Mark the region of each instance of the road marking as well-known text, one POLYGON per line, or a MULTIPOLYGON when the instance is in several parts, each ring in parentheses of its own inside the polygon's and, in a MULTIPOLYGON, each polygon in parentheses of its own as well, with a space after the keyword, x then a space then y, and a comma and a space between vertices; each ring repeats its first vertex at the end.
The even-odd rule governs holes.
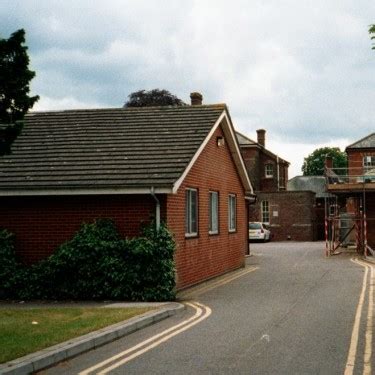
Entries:
POLYGON ((369 265, 361 263, 356 259, 351 258, 351 261, 364 267, 365 267, 365 271, 363 279, 362 288, 358 304, 357 306, 355 318, 353 326, 349 351, 345 368, 344 375, 351 375, 353 374, 356 357, 358 344, 360 323, 365 296, 367 285, 367 280, 369 265))
POLYGON ((199 303, 196 302, 192 303, 185 303, 194 309, 195 309, 195 314, 191 317, 176 325, 166 330, 147 339, 131 348, 128 349, 93 366, 79 373, 79 375, 87 375, 100 368, 102 368, 119 359, 119 361, 110 366, 103 369, 99 372, 94 372, 100 374, 106 374, 110 371, 120 366, 141 355, 177 335, 187 330, 210 316, 212 311, 209 307, 199 303), (203 315, 203 310, 205 311, 203 315))
POLYGON ((196 297, 220 286, 224 285, 228 283, 249 273, 256 271, 260 267, 250 266, 244 270, 239 272, 234 275, 232 275, 222 278, 219 280, 215 282, 213 282, 208 285, 203 286, 188 292, 181 292, 178 296, 179 298, 183 298, 185 299, 189 298, 193 296, 196 297))
POLYGON ((369 292, 368 307, 367 323, 366 330, 366 338, 364 358, 364 366, 363 375, 371 375, 371 367, 372 345, 372 341, 373 319, 373 307, 374 299, 373 301, 374 285, 374 268, 375 267, 371 266, 371 272, 369 292))

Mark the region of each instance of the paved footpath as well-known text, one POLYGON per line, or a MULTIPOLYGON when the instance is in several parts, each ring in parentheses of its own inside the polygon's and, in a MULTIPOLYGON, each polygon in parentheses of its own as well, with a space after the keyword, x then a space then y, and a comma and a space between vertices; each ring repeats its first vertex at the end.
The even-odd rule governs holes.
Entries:
POLYGON ((247 267, 240 271, 181 294, 187 307, 171 317, 116 341, 60 364, 40 373, 47 374, 224 374, 374 374, 375 364, 372 352, 372 321, 374 272, 372 266, 353 262, 350 255, 344 254, 326 259, 323 252, 324 243, 272 243, 251 245, 253 256, 247 258, 247 267))

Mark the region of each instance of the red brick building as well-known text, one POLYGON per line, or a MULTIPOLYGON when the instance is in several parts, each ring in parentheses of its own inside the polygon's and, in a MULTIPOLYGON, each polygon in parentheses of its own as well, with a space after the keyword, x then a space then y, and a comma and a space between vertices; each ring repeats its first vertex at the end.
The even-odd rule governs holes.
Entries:
POLYGON ((256 204, 250 207, 251 215, 256 219, 253 221, 261 221, 267 224, 272 233, 272 240, 279 241, 284 241, 288 240, 297 241, 311 241, 315 239, 316 235, 316 230, 315 193, 311 191, 277 191, 275 192, 264 192, 257 194, 257 200, 256 204), (263 202, 267 202, 266 206, 263 202))
POLYGON ((302 191, 314 193, 314 201, 305 200, 307 205, 314 210, 312 215, 310 215, 310 220, 306 217, 305 219, 310 221, 313 228, 313 240, 325 240, 325 210, 326 202, 333 196, 326 191, 326 180, 324 176, 296 176, 288 181, 287 190, 289 191, 302 192, 302 191))
POLYGON ((346 151, 348 159, 348 174, 353 177, 360 176, 359 180, 363 177, 368 179, 372 181, 375 174, 375 133, 373 133, 346 147, 346 151))
POLYGON ((262 129, 257 130, 257 142, 237 132, 237 138, 240 145, 242 155, 249 175, 252 182, 254 191, 259 192, 272 192, 286 190, 286 186, 288 179, 288 168, 290 163, 268 150, 265 145, 266 140, 265 136, 266 132, 263 128, 262 129))
MULTIPOLYGON (((337 215, 331 215, 330 219, 333 224, 339 225, 343 215, 349 217, 354 229, 351 238, 355 240, 358 252, 362 254, 372 255, 375 251, 375 132, 346 147, 346 151, 348 158, 348 170, 345 176, 338 176, 333 173, 333 168, 332 161, 328 160, 326 167, 327 183, 327 190, 336 196, 337 215)), ((337 239, 337 243, 341 240, 337 239)), ((334 237, 332 240, 336 241, 334 237)))
POLYGON ((136 236, 142 224, 153 219, 166 221, 178 244, 175 256, 178 290, 242 266, 248 249, 247 204, 254 199, 253 190, 244 165, 226 105, 201 105, 202 98, 200 94, 191 95, 196 105, 179 107, 157 107, 79 110, 32 113, 26 116, 23 132, 12 145, 12 154, 0 157, 0 227, 4 227, 16 234, 16 251, 25 263, 35 262, 49 255, 63 242, 72 237, 83 221, 91 221, 101 217, 112 218, 123 236, 136 236))
MULTIPOLYGON (((320 239, 322 231, 318 224, 320 217, 324 224, 324 214, 321 218, 321 210, 317 209, 316 192, 311 186, 307 189, 299 184, 288 191, 288 168, 290 163, 276 155, 266 148, 265 129, 258 129, 257 134, 257 142, 256 142, 237 132, 237 138, 239 142, 243 158, 257 197, 256 203, 249 207, 249 217, 251 221, 259 221, 268 225, 272 235, 272 239, 278 241, 290 240, 297 241, 309 241, 320 239)), ((325 190, 325 180, 322 176, 322 185, 325 190)))

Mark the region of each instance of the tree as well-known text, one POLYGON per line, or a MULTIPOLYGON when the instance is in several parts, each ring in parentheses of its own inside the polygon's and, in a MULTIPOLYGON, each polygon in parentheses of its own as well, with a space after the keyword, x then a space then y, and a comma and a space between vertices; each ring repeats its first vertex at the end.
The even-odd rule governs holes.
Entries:
POLYGON ((25 41, 25 31, 22 29, 16 31, 7 39, 0 38, 0 136, 0 155, 10 152, 10 146, 21 130, 21 122, 29 109, 33 107, 34 103, 39 99, 39 96, 29 96, 30 89, 29 84, 36 73, 28 69, 29 59, 27 52, 27 46, 24 45, 25 41))
POLYGON ((303 174, 304 176, 323 175, 325 162, 326 157, 332 157, 333 161, 334 172, 337 174, 342 175, 346 173, 345 169, 340 168, 347 168, 347 158, 346 153, 341 151, 338 147, 323 147, 315 150, 309 155, 305 159, 302 168, 303 174))
POLYGON ((36 73, 28 69, 29 59, 27 52, 27 47, 24 45, 25 41, 25 31, 21 29, 12 34, 8 39, 0 39, 0 121, 3 123, 13 123, 22 119, 29 109, 33 107, 34 103, 39 99, 39 96, 28 96, 30 89, 29 84, 36 73))
POLYGON ((124 108, 133 107, 163 106, 175 105, 176 106, 182 106, 186 105, 182 100, 177 97, 166 90, 153 89, 149 91, 142 90, 131 93, 128 97, 130 99, 124 104, 124 108))
MULTIPOLYGON (((375 40, 375 24, 371 25, 370 24, 369 31, 369 32, 371 40, 375 40)), ((373 44, 372 49, 374 49, 375 51, 375 44, 373 44)))

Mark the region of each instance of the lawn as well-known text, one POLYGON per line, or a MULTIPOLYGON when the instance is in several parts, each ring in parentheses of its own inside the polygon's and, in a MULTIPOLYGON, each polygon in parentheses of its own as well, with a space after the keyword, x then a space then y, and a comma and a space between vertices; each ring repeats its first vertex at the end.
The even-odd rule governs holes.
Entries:
POLYGON ((73 338, 125 320, 150 310, 149 308, 35 308, 31 309, 0 309, 0 364, 25 355, 73 338))

